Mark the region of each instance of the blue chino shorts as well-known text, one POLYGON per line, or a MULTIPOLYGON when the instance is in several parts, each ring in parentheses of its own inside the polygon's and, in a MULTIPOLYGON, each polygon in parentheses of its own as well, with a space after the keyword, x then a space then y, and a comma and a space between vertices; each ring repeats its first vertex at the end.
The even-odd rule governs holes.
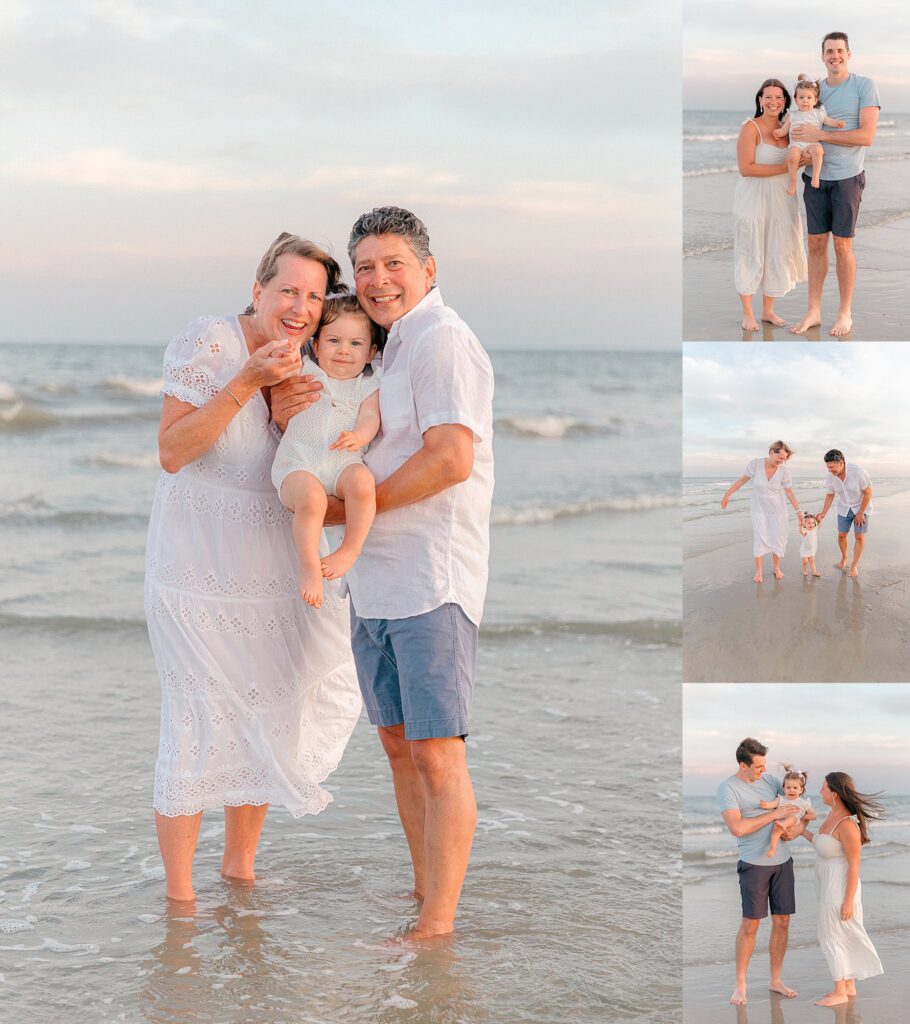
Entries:
POLYGON ((467 736, 468 732, 476 667, 478 628, 457 604, 447 603, 427 613, 400 619, 361 618, 351 611, 351 641, 360 688, 370 722, 378 727, 404 724, 406 740, 467 736))
POLYGON ((846 517, 838 514, 837 518, 838 528, 838 532, 844 534, 849 533, 852 524, 855 534, 864 534, 868 532, 869 524, 869 515, 865 515, 863 526, 855 525, 855 512, 851 509, 846 517))

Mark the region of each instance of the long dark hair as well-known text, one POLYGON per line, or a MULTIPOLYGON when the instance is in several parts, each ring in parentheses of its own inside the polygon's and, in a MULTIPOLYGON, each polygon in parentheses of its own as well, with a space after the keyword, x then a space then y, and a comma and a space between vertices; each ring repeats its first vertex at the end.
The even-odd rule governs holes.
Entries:
POLYGON ((784 97, 784 107, 778 117, 779 122, 783 120, 787 113, 791 104, 791 97, 789 92, 784 84, 780 80, 771 78, 763 82, 755 96, 755 118, 759 117, 763 113, 760 102, 763 91, 769 87, 776 87, 782 90, 784 97))
POLYGON ((867 825, 869 820, 875 820, 883 817, 884 811, 883 805, 875 799, 881 793, 871 794, 864 794, 857 791, 850 775, 842 772, 832 772, 825 775, 825 781, 830 789, 841 799, 848 812, 857 818, 861 839, 861 845, 868 843, 869 839, 867 825))

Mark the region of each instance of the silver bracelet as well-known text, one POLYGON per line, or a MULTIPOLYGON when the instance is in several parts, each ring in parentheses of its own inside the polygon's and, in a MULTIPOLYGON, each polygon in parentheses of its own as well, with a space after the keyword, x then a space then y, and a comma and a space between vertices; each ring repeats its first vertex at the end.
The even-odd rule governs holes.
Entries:
POLYGON ((222 390, 228 393, 234 400, 237 404, 242 409, 243 405, 237 397, 230 389, 230 387, 224 386, 222 390))

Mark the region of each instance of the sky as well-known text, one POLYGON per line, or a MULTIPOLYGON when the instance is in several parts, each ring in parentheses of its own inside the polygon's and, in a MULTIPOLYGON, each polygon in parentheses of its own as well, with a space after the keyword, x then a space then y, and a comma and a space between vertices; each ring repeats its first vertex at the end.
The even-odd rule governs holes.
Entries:
POLYGON ((910 33, 906 4, 897 0, 867 0, 865 4, 842 0, 764 0, 759 6, 726 0, 684 0, 683 96, 685 109, 740 110, 751 116, 751 101, 763 79, 777 76, 789 86, 800 73, 821 75, 825 71, 821 59, 821 40, 827 31, 846 31, 852 55, 850 70, 874 79, 880 90, 884 111, 910 112, 910 66, 907 61, 910 33))
POLYGON ((910 477, 910 403, 907 398, 907 381, 910 377, 910 346, 899 343, 836 343, 748 346, 726 343, 686 343, 683 361, 683 476, 739 476, 750 458, 766 455, 769 445, 780 438, 796 451, 787 465, 793 475, 819 477, 823 472, 822 456, 836 446, 873 475, 910 477))
POLYGON ((680 68, 678 11, 661 0, 632 5, 588 0, 564 3, 472 0, 455 5, 355 0, 344 5, 240 0, 5 0, 0 10, 0 106, 5 126, 0 168, 4 231, 0 240, 0 282, 8 301, 0 340, 164 340, 201 312, 233 312, 245 306, 260 255, 278 233, 287 229, 329 246, 349 272, 345 249, 350 227, 360 213, 377 205, 405 205, 427 222, 443 293, 488 347, 673 348, 680 338, 679 185, 680 68), (639 81, 633 105, 616 88, 623 81, 639 81))
POLYGON ((783 760, 809 772, 808 793, 814 798, 826 772, 847 771, 861 791, 885 790, 897 795, 910 792, 910 684, 865 684, 685 684, 683 688, 683 792, 688 795, 713 795, 720 781, 736 772, 735 751, 742 738, 753 736, 768 747, 767 763, 769 770, 777 769, 783 760))

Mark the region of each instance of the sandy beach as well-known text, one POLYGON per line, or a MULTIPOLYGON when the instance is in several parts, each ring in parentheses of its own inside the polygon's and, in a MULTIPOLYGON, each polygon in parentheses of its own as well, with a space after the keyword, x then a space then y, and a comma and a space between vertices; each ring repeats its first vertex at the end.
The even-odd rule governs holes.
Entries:
MULTIPOLYGON (((832 246, 829 271, 823 294, 823 326, 809 330, 805 340, 889 341, 910 339, 910 304, 906 292, 906 282, 910 269, 910 219, 906 218, 862 229, 862 220, 855 240, 858 269, 853 307, 854 329, 846 339, 832 339, 828 334, 838 308, 838 295, 832 246)), ((787 327, 777 328, 763 323, 759 332, 746 332, 741 329, 739 301, 733 288, 732 248, 686 257, 683 262, 684 296, 683 340, 800 341, 787 327)), ((790 323, 796 323, 805 313, 807 298, 806 284, 802 283, 776 303, 775 310, 790 323)), ((761 309, 757 299, 756 312, 761 309)))
MULTIPOLYGON (((748 500, 722 514, 712 498, 689 510, 684 528, 684 679, 693 682, 889 682, 910 680, 910 540, 904 527, 910 515, 910 494, 899 481, 891 481, 891 494, 876 492, 870 530, 859 578, 853 579, 833 567, 839 555, 834 507, 820 530, 816 563, 823 575, 816 579, 803 577, 799 548, 800 535, 793 519, 787 553, 781 564, 786 578, 775 581, 767 557, 764 583, 753 584, 752 531, 748 500)), ((794 480, 794 490, 803 501, 800 481, 794 480)), ((820 507, 820 500, 805 507, 820 507)))

